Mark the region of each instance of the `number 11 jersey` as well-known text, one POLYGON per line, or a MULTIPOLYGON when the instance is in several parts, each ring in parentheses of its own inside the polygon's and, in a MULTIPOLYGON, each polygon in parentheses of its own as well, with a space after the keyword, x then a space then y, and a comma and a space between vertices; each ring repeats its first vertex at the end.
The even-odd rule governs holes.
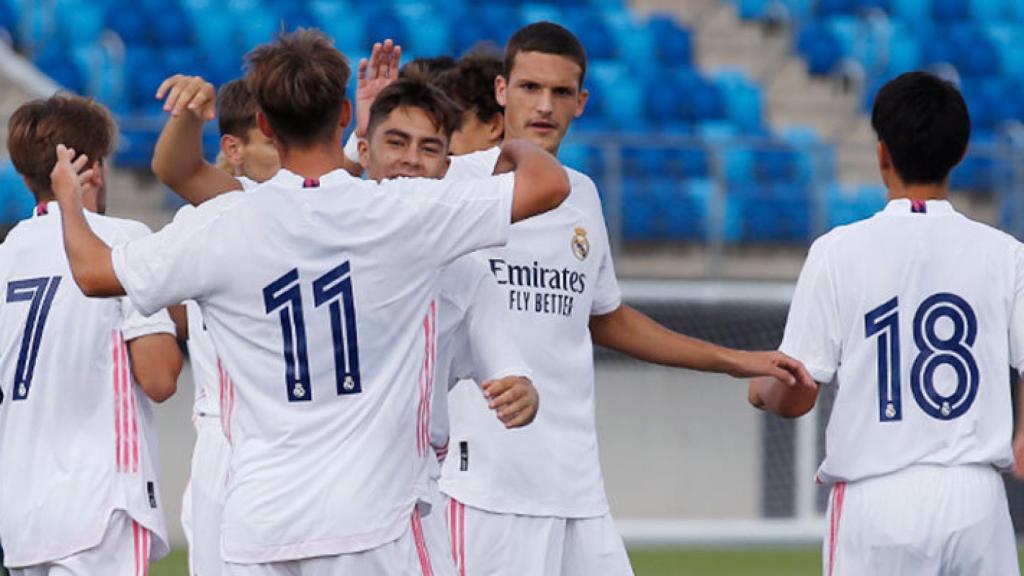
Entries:
POLYGON ((821 237, 812 245, 794 294, 780 350, 803 362, 818 383, 836 382, 836 395, 826 434, 826 456, 817 474, 820 482, 853 481, 888 474, 916 464, 953 465, 982 464, 1004 469, 1012 465, 1012 406, 1007 367, 1024 368, 1024 247, 1010 236, 958 214, 948 201, 892 200, 883 211, 866 220, 838 228, 821 237))

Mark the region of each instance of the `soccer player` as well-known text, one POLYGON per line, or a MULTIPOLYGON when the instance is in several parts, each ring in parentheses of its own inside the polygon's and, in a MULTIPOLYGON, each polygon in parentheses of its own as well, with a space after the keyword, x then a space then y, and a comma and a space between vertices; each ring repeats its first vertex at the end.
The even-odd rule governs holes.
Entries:
POLYGON ((461 122, 452 137, 450 150, 453 155, 462 155, 495 147, 500 143, 504 135, 504 119, 503 108, 495 98, 495 80, 502 72, 502 62, 500 54, 495 54, 484 48, 478 48, 461 57, 453 68, 438 75, 435 79, 436 83, 446 94, 450 95, 463 110, 461 122))
POLYGON ((149 230, 138 222, 105 217, 105 159, 116 141, 116 127, 108 110, 93 101, 65 94, 25 103, 11 116, 7 144, 14 165, 39 203, 32 218, 19 223, 0 247, 0 281, 3 285, 4 303, 0 310, 0 468, 5 471, 0 487, 0 537, 6 550, 5 562, 15 576, 43 576, 51 574, 94 574, 133 576, 145 573, 149 562, 167 554, 168 546, 158 486, 157 437, 148 397, 160 403, 174 393, 182 360, 169 316, 161 310, 146 319, 125 299, 89 299, 75 286, 62 245, 61 215, 50 182, 57 142, 66 142, 94 158, 90 168, 79 162, 86 185, 81 203, 89 210, 83 217, 105 242, 118 243, 145 236, 149 230))
MULTIPOLYGON (((179 99, 182 91, 191 91, 185 106, 176 110, 176 102, 167 101, 167 111, 172 113, 156 146, 152 163, 153 173, 172 189, 193 186, 182 167, 202 165, 202 125, 213 116, 215 103, 220 135, 220 152, 229 171, 243 189, 250 189, 273 176, 280 167, 277 151, 268 137, 259 130, 256 119, 256 104, 243 80, 232 80, 215 93, 213 86, 201 78, 176 75, 166 79, 157 92, 157 99, 173 94, 179 99), (189 146, 191 138, 197 143, 189 146)), ((230 446, 224 434, 221 405, 226 402, 221 392, 228 385, 217 352, 207 330, 198 303, 188 300, 183 317, 175 317, 179 338, 187 341, 195 387, 193 418, 197 436, 191 463, 190 477, 183 499, 181 520, 188 544, 190 574, 202 576, 220 574, 223 563, 220 553, 220 529, 230 453, 230 446)), ((179 218, 195 208, 185 205, 174 217, 179 218)))
MULTIPOLYGON (((482 265, 502 286, 502 301, 514 316, 503 332, 516 335, 543 403, 535 422, 512 435, 486 417, 487 405, 466 386, 456 387, 450 397, 451 436, 456 452, 445 460, 440 489, 450 497, 449 522, 457 565, 462 575, 612 575, 633 574, 625 549, 611 519, 600 468, 594 410, 592 341, 640 359, 666 365, 738 375, 776 375, 788 384, 814 385, 802 366, 780 353, 736 351, 674 333, 621 302, 599 198, 593 182, 586 175, 568 169, 573 190, 568 200, 554 211, 513 227, 508 246, 482 251, 482 265)), ((513 34, 505 50, 502 75, 496 80, 496 99, 505 109, 505 138, 526 138, 555 154, 573 118, 583 113, 588 93, 582 88, 586 66, 585 51, 573 33, 551 22, 528 25, 513 34)), ((499 158, 499 147, 453 159, 446 179, 458 180, 492 173, 499 158)))
MULTIPOLYGON (((427 466, 422 509, 422 531, 429 553, 424 574, 449 574, 454 573, 441 496, 436 484, 448 440, 447 419, 447 386, 458 380, 448 375, 475 376, 490 399, 490 404, 506 427, 518 427, 531 422, 539 406, 536 391, 523 374, 528 373, 515 347, 494 336, 492 327, 505 324, 508 311, 501 305, 499 289, 489 273, 470 262, 471 254, 450 264, 442 273, 437 305, 438 353, 430 403, 420 407, 429 413, 429 445, 435 451, 423 460, 427 466), (490 290, 490 297, 476 295, 490 290)), ((360 144, 361 157, 370 178, 377 181, 400 177, 442 178, 448 167, 448 143, 462 115, 452 100, 417 75, 387 87, 375 100, 369 114, 369 137, 360 144)), ((193 180, 181 171, 195 163, 182 157, 197 154, 202 144, 202 124, 213 88, 210 84, 180 75, 170 79, 167 88, 176 95, 174 105, 192 112, 191 116, 170 121, 156 155, 173 149, 176 154, 154 160, 178 182, 193 180)), ((387 62, 377 59, 373 66, 389 66, 387 62)), ((215 181, 205 184, 216 189, 215 181)))
MULTIPOLYGON (((953 85, 924 72, 911 72, 893 79, 877 94, 872 113, 881 176, 888 190, 889 204, 872 218, 832 230, 814 242, 799 278, 780 349, 803 362, 820 385, 835 381, 836 395, 826 434, 826 453, 816 480, 832 486, 823 551, 823 575, 932 575, 1019 574, 1017 552, 1000 471, 1012 467, 1012 406, 1006 366, 1024 370, 1024 247, 1009 235, 961 216, 947 200, 949 174, 965 155, 971 126, 965 101, 953 85)), ((794 389, 770 379, 754 379, 748 390, 751 404, 788 418, 808 413, 817 399, 817 389, 794 389)))
POLYGON ((413 574, 421 571, 411 528, 417 481, 417 380, 435 358, 432 297, 442 265, 474 250, 504 242, 511 223, 556 207, 570 191, 565 172, 548 153, 524 141, 505 143, 502 155, 515 172, 461 183, 403 178, 382 183, 356 180, 341 168, 340 134, 351 113, 344 95, 348 69, 343 56, 318 32, 299 29, 249 53, 246 81, 258 105, 258 124, 277 146, 283 169, 269 181, 245 194, 224 194, 151 236, 110 248, 93 234, 81 215, 67 153, 63 149, 54 188, 62 205, 65 245, 77 283, 89 294, 110 296, 126 292, 142 311, 189 299, 198 300, 232 386, 226 411, 233 454, 222 528, 222 550, 228 574, 413 574))

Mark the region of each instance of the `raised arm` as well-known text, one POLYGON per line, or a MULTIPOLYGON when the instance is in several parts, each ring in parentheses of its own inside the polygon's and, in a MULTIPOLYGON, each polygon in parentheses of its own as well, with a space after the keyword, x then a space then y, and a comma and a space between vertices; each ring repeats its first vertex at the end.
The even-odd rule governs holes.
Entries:
MULTIPOLYGON (((350 139, 353 147, 358 140, 365 139, 367 135, 371 106, 379 93, 398 78, 399 74, 402 48, 388 38, 383 43, 378 42, 373 45, 369 60, 364 58, 359 61, 357 71, 357 86, 355 100, 356 125, 350 139)), ((347 143, 344 158, 344 168, 355 177, 360 177, 364 170, 358 159, 358 153, 353 149, 350 154, 347 143)))
POLYGON ((662 326, 644 314, 627 305, 622 305, 609 314, 591 316, 590 329, 594 342, 644 361, 675 367, 728 374, 737 377, 771 376, 791 387, 816 390, 816 385, 802 364, 778 351, 750 352, 731 349, 677 333, 662 326))
POLYGON ((84 154, 75 159, 75 151, 59 144, 57 148, 57 161, 51 175, 51 186, 60 207, 65 248, 74 280, 86 296, 103 297, 124 295, 125 291, 113 269, 110 247, 92 231, 85 218, 81 195, 81 181, 91 178, 92 170, 83 170, 89 160, 84 154))
POLYGON ((158 333, 143 336, 130 340, 128 344, 132 373, 136 381, 151 400, 160 403, 171 397, 176 391, 177 380, 182 366, 182 355, 175 337, 165 333, 158 333))
POLYGON ((569 195, 571 188, 567 173, 556 158, 538 146, 525 140, 507 140, 501 147, 501 153, 495 167, 495 174, 514 170, 515 176, 514 194, 512 208, 512 222, 516 222, 551 210, 559 206, 569 195))
POLYGON ((159 87, 156 96, 159 100, 165 98, 164 109, 171 114, 161 133, 155 148, 151 166, 158 179, 189 203, 196 205, 225 192, 242 189, 240 183, 228 173, 205 161, 203 157, 202 133, 204 122, 214 119, 216 111, 216 92, 212 84, 197 76, 191 77, 178 74, 167 79, 159 87))

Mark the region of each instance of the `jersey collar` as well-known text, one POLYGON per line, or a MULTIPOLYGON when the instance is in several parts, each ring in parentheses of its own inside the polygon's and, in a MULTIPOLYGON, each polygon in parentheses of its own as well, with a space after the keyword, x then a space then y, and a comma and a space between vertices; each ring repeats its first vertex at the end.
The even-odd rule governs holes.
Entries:
POLYGON ((340 168, 323 175, 318 179, 308 179, 282 167, 271 180, 286 187, 316 188, 326 185, 332 185, 341 182, 354 179, 354 177, 344 169, 340 168))
POLYGON ((929 200, 925 201, 902 198, 889 201, 882 213, 891 214, 936 215, 946 215, 955 213, 953 206, 948 200, 929 200))
POLYGON ((36 218, 51 214, 58 213, 59 205, 56 201, 50 201, 46 202, 41 202, 37 204, 32 213, 32 218, 36 218))

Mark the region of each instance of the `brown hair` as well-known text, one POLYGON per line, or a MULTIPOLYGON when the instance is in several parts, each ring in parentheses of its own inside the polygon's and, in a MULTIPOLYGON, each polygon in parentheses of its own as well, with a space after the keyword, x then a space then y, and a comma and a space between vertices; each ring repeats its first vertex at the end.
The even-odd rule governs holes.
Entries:
POLYGON ((495 97, 495 78, 502 73, 502 60, 499 52, 489 46, 482 46, 474 49, 460 58, 456 66, 442 74, 435 84, 448 95, 466 112, 473 112, 481 122, 488 122, 504 110, 495 97))
POLYGON ((56 162, 56 146, 61 143, 75 150, 77 154, 86 154, 91 162, 104 160, 113 151, 117 137, 117 127, 108 109, 94 100, 71 94, 60 93, 48 98, 34 100, 20 106, 9 119, 7 145, 14 168, 24 177, 33 195, 39 200, 52 197, 50 174, 56 162))
POLYGON ((421 78, 415 77, 408 77, 397 80, 380 92, 371 106, 367 132, 370 137, 381 122, 396 109, 402 107, 411 107, 420 109, 430 117, 436 127, 444 133, 446 139, 450 139, 452 134, 461 124, 461 111, 457 105, 438 88, 421 78))
POLYGON ((509 78, 514 65, 516 56, 523 52, 535 52, 563 56, 571 60, 580 66, 581 70, 579 82, 581 86, 585 76, 587 65, 587 58, 584 48, 576 36, 566 28, 554 23, 545 21, 531 24, 524 27, 515 32, 509 40, 505 49, 503 67, 503 74, 505 78, 509 78))
POLYGON ((244 142, 248 143, 248 131, 257 126, 256 115, 257 106, 244 80, 236 79, 223 85, 219 90, 217 96, 217 110, 219 131, 221 135, 230 135, 238 137, 244 142))
POLYGON ((419 77, 429 82, 434 82, 439 74, 446 72, 454 68, 457 64, 457 60, 451 56, 447 55, 432 57, 424 57, 416 58, 402 66, 399 72, 399 78, 412 77, 419 77))
POLYGON ((321 31, 300 28, 291 33, 279 35, 273 42, 256 47, 245 56, 247 67, 246 83, 259 108, 266 117, 278 141, 284 146, 308 147, 330 136, 335 130, 346 96, 346 88, 350 75, 350 68, 345 58, 321 31))

